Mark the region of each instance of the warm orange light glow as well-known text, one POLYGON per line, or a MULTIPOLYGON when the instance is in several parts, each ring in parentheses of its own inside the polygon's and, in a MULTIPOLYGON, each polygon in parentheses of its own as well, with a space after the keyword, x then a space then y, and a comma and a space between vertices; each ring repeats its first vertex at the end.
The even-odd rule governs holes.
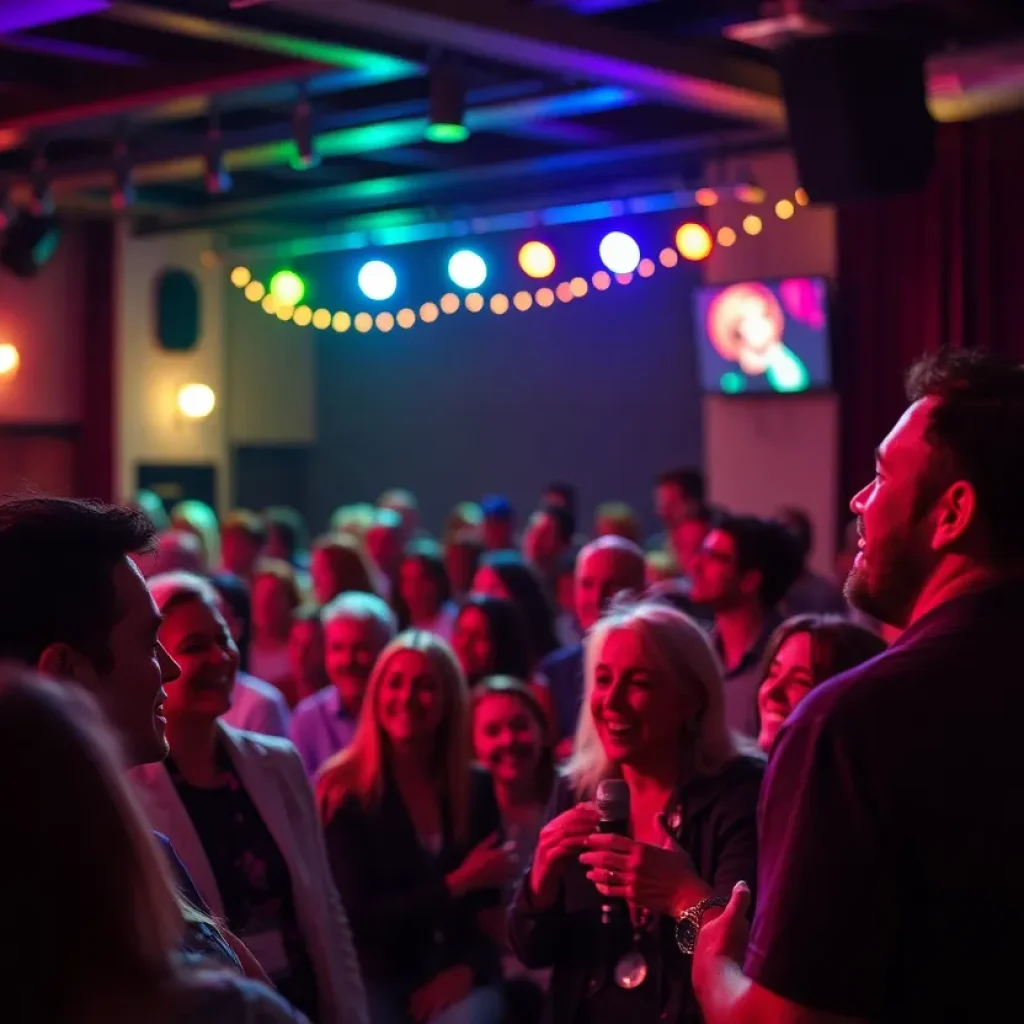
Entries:
POLYGON ((794 216, 795 208, 792 202, 787 199, 782 199, 777 202, 775 206, 775 213, 780 219, 787 220, 794 216))
POLYGON ((252 302, 257 302, 261 300, 265 293, 264 285, 258 281, 251 281, 246 285, 244 293, 246 298, 252 302))
POLYGON ((294 307, 287 304, 279 304, 275 311, 276 316, 283 321, 287 321, 292 319, 294 312, 294 307))
POLYGON ((437 320, 439 315, 439 310, 437 305, 432 302, 427 302, 422 305, 419 312, 422 320, 426 323, 431 323, 437 320))
POLYGON ((497 315, 501 315, 508 311, 509 307, 509 301, 506 295, 498 293, 491 297, 490 304, 491 311, 497 315))
POLYGON ((666 247, 659 253, 659 261, 663 267, 670 268, 677 265, 679 257, 675 249, 666 247))
POLYGON ((305 326, 309 325, 313 317, 313 312, 309 306, 301 305, 295 309, 292 319, 294 323, 299 326, 305 326))
POLYGON ((572 301, 573 295, 571 288, 568 282, 562 282, 557 285, 555 292, 556 296, 561 302, 566 303, 572 301))
POLYGON ((532 307, 533 301, 532 295, 526 291, 518 291, 513 298, 513 303, 516 308, 521 311, 527 311, 532 307))
POLYGON ((758 204, 764 202, 765 198, 765 192, 763 188, 755 185, 739 185, 734 190, 734 197, 741 202, 749 204, 758 204))
POLYGON ((251 271, 247 267, 239 266, 233 269, 230 276, 231 281, 234 286, 241 289, 246 287, 252 279, 251 271))
POLYGON ((339 333, 344 333, 350 329, 352 322, 351 316, 346 311, 337 311, 332 320, 332 325, 334 330, 339 333))
POLYGON ((540 241, 530 241, 521 247, 518 257, 519 264, 524 273, 533 278, 545 278, 551 275, 555 268, 556 262, 554 254, 550 247, 540 241))
POLYGON ((587 281, 581 277, 574 277, 569 283, 570 289, 574 297, 581 298, 585 296, 589 289, 587 281))
POLYGON ((745 232, 752 236, 756 236, 762 231, 763 225, 761 220, 758 216, 750 214, 744 218, 742 225, 745 232))
POLYGON ((16 346, 10 343, 5 343, 0 344, 0 380, 7 381, 11 380, 16 374, 20 365, 20 353, 16 346))
POLYGON ((177 400, 178 408, 183 415, 191 419, 201 419, 210 415, 214 408, 216 399, 214 391, 207 385, 200 383, 193 383, 183 386, 178 393, 177 400))
POLYGON ((683 258, 693 262, 698 262, 708 257, 712 251, 713 245, 712 235, 702 223, 689 222, 680 226, 675 235, 676 246, 683 258))
POLYGON ((606 290, 610 287, 611 281, 610 275, 605 270, 598 270, 592 277, 592 283, 595 289, 602 291, 606 290))
POLYGON ((716 205, 719 200, 717 192, 713 189, 705 187, 698 189, 695 193, 694 198, 697 204, 703 207, 710 207, 716 205))
POLYGON ((626 274, 615 274, 615 281, 621 285, 627 285, 631 283, 634 277, 633 273, 628 273, 626 274))
POLYGON ((331 326, 332 318, 330 311, 324 308, 319 308, 313 313, 312 322, 314 327, 320 330, 324 330, 331 326))
POLYGON ((737 240, 737 236, 735 230, 730 227, 726 226, 719 229, 717 236, 717 241, 720 246, 725 247, 731 247, 737 240))
POLYGON ((416 317, 416 313, 410 308, 402 308, 396 316, 396 321, 401 328, 408 329, 415 325, 416 317))
POLYGON ((386 333, 392 330, 395 324, 395 318, 391 313, 386 311, 378 314, 375 321, 377 329, 382 332, 386 333))
POLYGON ((801 186, 795 190, 794 198, 797 204, 801 206, 807 206, 809 203, 809 198, 807 193, 801 186))
POLYGON ((443 312, 447 314, 453 314, 459 309, 460 303, 459 297, 453 293, 447 293, 440 299, 440 307, 443 312))
POLYGON ((261 304, 262 309, 268 314, 272 315, 276 312, 278 305, 278 300, 273 294, 269 292, 263 296, 261 304))
POLYGON ((361 312, 354 318, 354 323, 355 329, 361 333, 367 333, 373 328, 373 316, 367 312, 361 312))
POLYGON ((480 312, 484 306, 484 298, 480 293, 475 292, 467 294, 464 301, 466 309, 472 313, 480 312))
POLYGON ((535 294, 535 299, 538 305, 542 307, 548 307, 552 306, 555 300, 554 290, 544 287, 537 290, 535 294))
POLYGON ((637 267, 636 273, 643 278, 649 278, 655 273, 656 269, 655 263, 650 258, 645 258, 640 261, 637 267))

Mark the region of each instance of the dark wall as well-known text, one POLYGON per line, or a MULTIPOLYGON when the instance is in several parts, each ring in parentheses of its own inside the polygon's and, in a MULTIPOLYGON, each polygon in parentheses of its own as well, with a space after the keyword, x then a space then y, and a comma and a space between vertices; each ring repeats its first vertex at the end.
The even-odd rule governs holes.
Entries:
MULTIPOLYGON (((425 525, 437 530, 451 504, 493 492, 506 493, 523 513, 533 507, 548 480, 569 480, 578 486, 584 527, 600 500, 629 501, 643 517, 651 518, 651 479, 661 468, 701 462, 701 415, 690 329, 690 294, 700 275, 696 267, 659 269, 655 276, 547 309, 442 316, 437 322, 382 334, 318 332, 317 437, 308 458, 308 510, 313 528, 321 527, 337 504, 372 499, 388 487, 405 486, 419 495, 425 525)), ((394 263, 404 286, 386 308, 436 299, 447 287, 438 274, 454 244, 427 243, 385 250, 382 257, 394 263)), ((561 263, 550 283, 598 270, 597 243, 611 225, 607 222, 559 228, 545 233, 561 263)), ((504 290, 510 295, 528 283, 515 266, 515 254, 524 237, 503 233, 469 241, 488 258, 492 276, 483 291, 504 290)), ((367 253, 347 253, 301 267, 306 278, 322 284, 311 300, 336 307, 351 300, 336 283, 333 304, 321 282, 351 282, 367 253)), ((654 215, 615 225, 635 233, 645 254, 655 257, 671 240, 680 215, 654 215)), ((373 307, 365 300, 351 310, 373 307)))

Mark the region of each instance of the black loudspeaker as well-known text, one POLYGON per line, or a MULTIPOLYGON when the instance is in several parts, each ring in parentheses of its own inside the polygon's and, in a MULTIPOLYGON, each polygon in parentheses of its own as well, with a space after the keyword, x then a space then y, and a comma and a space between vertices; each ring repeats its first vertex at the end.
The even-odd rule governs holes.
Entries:
POLYGON ((787 112, 790 138, 802 184, 812 201, 840 202, 914 190, 925 184, 934 163, 936 126, 927 109, 923 54, 907 42, 859 34, 840 34, 792 41, 777 54, 787 112))

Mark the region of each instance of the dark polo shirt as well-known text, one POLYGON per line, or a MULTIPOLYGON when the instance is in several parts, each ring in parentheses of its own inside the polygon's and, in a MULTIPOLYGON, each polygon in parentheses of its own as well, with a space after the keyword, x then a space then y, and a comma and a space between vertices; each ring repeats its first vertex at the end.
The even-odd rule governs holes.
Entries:
POLYGON ((759 810, 759 899, 744 971, 762 987, 801 1005, 876 1022, 999 1021, 1018 1011, 1024 956, 1024 759, 1021 747, 1024 707, 1021 639, 1024 635, 1024 583, 1011 583, 945 603, 917 622, 890 651, 816 689, 804 700, 780 734, 771 759, 759 810))

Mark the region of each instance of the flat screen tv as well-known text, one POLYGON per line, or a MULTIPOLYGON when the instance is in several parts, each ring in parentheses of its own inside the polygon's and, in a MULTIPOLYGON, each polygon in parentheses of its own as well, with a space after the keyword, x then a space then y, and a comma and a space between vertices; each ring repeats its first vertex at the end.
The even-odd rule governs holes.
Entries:
POLYGON ((697 288, 693 298, 694 332, 702 391, 734 395, 751 394, 790 394, 832 388, 831 349, 826 279, 813 277, 768 281, 755 281, 697 288))

